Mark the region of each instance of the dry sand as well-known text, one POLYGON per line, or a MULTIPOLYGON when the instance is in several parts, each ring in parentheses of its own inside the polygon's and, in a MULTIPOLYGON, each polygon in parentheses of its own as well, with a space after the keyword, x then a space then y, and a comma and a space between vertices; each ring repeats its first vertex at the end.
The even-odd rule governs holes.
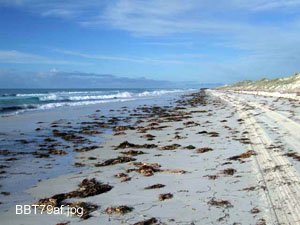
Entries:
POLYGON ((82 173, 70 174, 53 179, 43 181, 27 191, 35 198, 33 203, 60 193, 68 193, 77 189, 82 180, 94 178, 98 181, 113 187, 110 191, 86 197, 67 198, 67 202, 81 201, 97 205, 98 209, 90 213, 91 218, 83 219, 61 215, 15 215, 14 208, 1 215, 1 224, 56 224, 69 222, 73 224, 131 224, 153 218, 151 222, 145 224, 300 224, 300 210, 299 201, 300 193, 298 155, 300 146, 299 102, 268 97, 268 101, 262 97, 226 92, 207 90, 205 94, 201 93, 193 96, 185 97, 183 102, 178 103, 179 108, 145 117, 131 129, 126 130, 120 135, 106 135, 103 147, 91 151, 78 153, 76 161, 86 165, 82 173), (98 166, 106 160, 126 155, 122 153, 131 150, 145 152, 132 157, 136 160, 112 165, 98 166), (132 211, 122 214, 108 213, 107 207, 127 206, 132 211), (136 144, 124 149, 115 148, 125 141, 136 144), (284 104, 297 105, 286 112, 281 108, 284 104), (160 188, 150 189, 144 188, 156 184, 162 184, 160 188), (123 173, 123 180, 114 175, 123 173), (143 146, 146 144, 153 144, 157 146, 143 146))

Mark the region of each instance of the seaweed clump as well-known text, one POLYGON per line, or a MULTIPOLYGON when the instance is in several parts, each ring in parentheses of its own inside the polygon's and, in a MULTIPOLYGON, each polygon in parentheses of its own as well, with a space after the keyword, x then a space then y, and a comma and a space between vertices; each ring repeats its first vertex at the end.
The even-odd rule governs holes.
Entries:
POLYGON ((108 214, 121 214, 121 215, 131 212, 133 209, 133 207, 131 207, 124 205, 120 205, 122 206, 113 207, 109 207, 104 211, 108 214))

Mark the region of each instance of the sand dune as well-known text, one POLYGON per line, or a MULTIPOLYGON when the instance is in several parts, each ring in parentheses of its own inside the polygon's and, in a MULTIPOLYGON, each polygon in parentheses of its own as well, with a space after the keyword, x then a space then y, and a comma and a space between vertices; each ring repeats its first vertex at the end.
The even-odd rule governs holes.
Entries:
POLYGON ((248 80, 239 82, 229 85, 223 86, 216 89, 229 92, 238 94, 239 93, 244 94, 261 96, 265 97, 284 98, 300 101, 300 73, 293 74, 295 75, 287 77, 272 79, 263 79, 255 81, 250 81, 248 80))

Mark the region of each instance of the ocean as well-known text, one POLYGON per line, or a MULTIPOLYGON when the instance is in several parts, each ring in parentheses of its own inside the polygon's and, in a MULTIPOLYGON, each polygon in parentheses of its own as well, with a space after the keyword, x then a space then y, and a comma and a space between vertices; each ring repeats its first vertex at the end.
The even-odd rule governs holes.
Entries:
POLYGON ((178 93, 188 91, 185 89, 0 89, 0 114, 16 114, 29 111, 42 110, 47 110, 64 106, 77 106, 97 104, 103 104, 111 102, 118 102, 131 101, 139 99, 146 99, 174 93, 178 93))

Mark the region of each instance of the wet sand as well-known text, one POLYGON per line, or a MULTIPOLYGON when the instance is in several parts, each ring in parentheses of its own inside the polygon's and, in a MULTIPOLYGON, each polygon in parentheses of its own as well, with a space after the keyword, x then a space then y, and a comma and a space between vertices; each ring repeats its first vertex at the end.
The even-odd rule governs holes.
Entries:
MULTIPOLYGON (((102 135, 104 140, 100 147, 82 148, 78 142, 74 165, 80 166, 80 171, 40 182, 34 187, 27 190, 33 199, 28 205, 37 202, 57 206, 69 204, 75 206, 84 206, 85 213, 83 218, 60 215, 15 215, 15 207, 0 215, 1 221, 6 224, 162 224, 296 224, 300 222, 298 205, 299 187, 299 160, 298 153, 300 145, 299 104, 293 100, 238 94, 238 93, 207 90, 183 97, 172 107, 140 106, 130 113, 131 122, 121 124, 114 120, 105 122, 113 129, 113 133, 102 135)), ((81 140, 74 136, 57 131, 55 135, 68 141, 81 140)), ((96 127, 91 127, 87 130, 94 131, 96 127)))

